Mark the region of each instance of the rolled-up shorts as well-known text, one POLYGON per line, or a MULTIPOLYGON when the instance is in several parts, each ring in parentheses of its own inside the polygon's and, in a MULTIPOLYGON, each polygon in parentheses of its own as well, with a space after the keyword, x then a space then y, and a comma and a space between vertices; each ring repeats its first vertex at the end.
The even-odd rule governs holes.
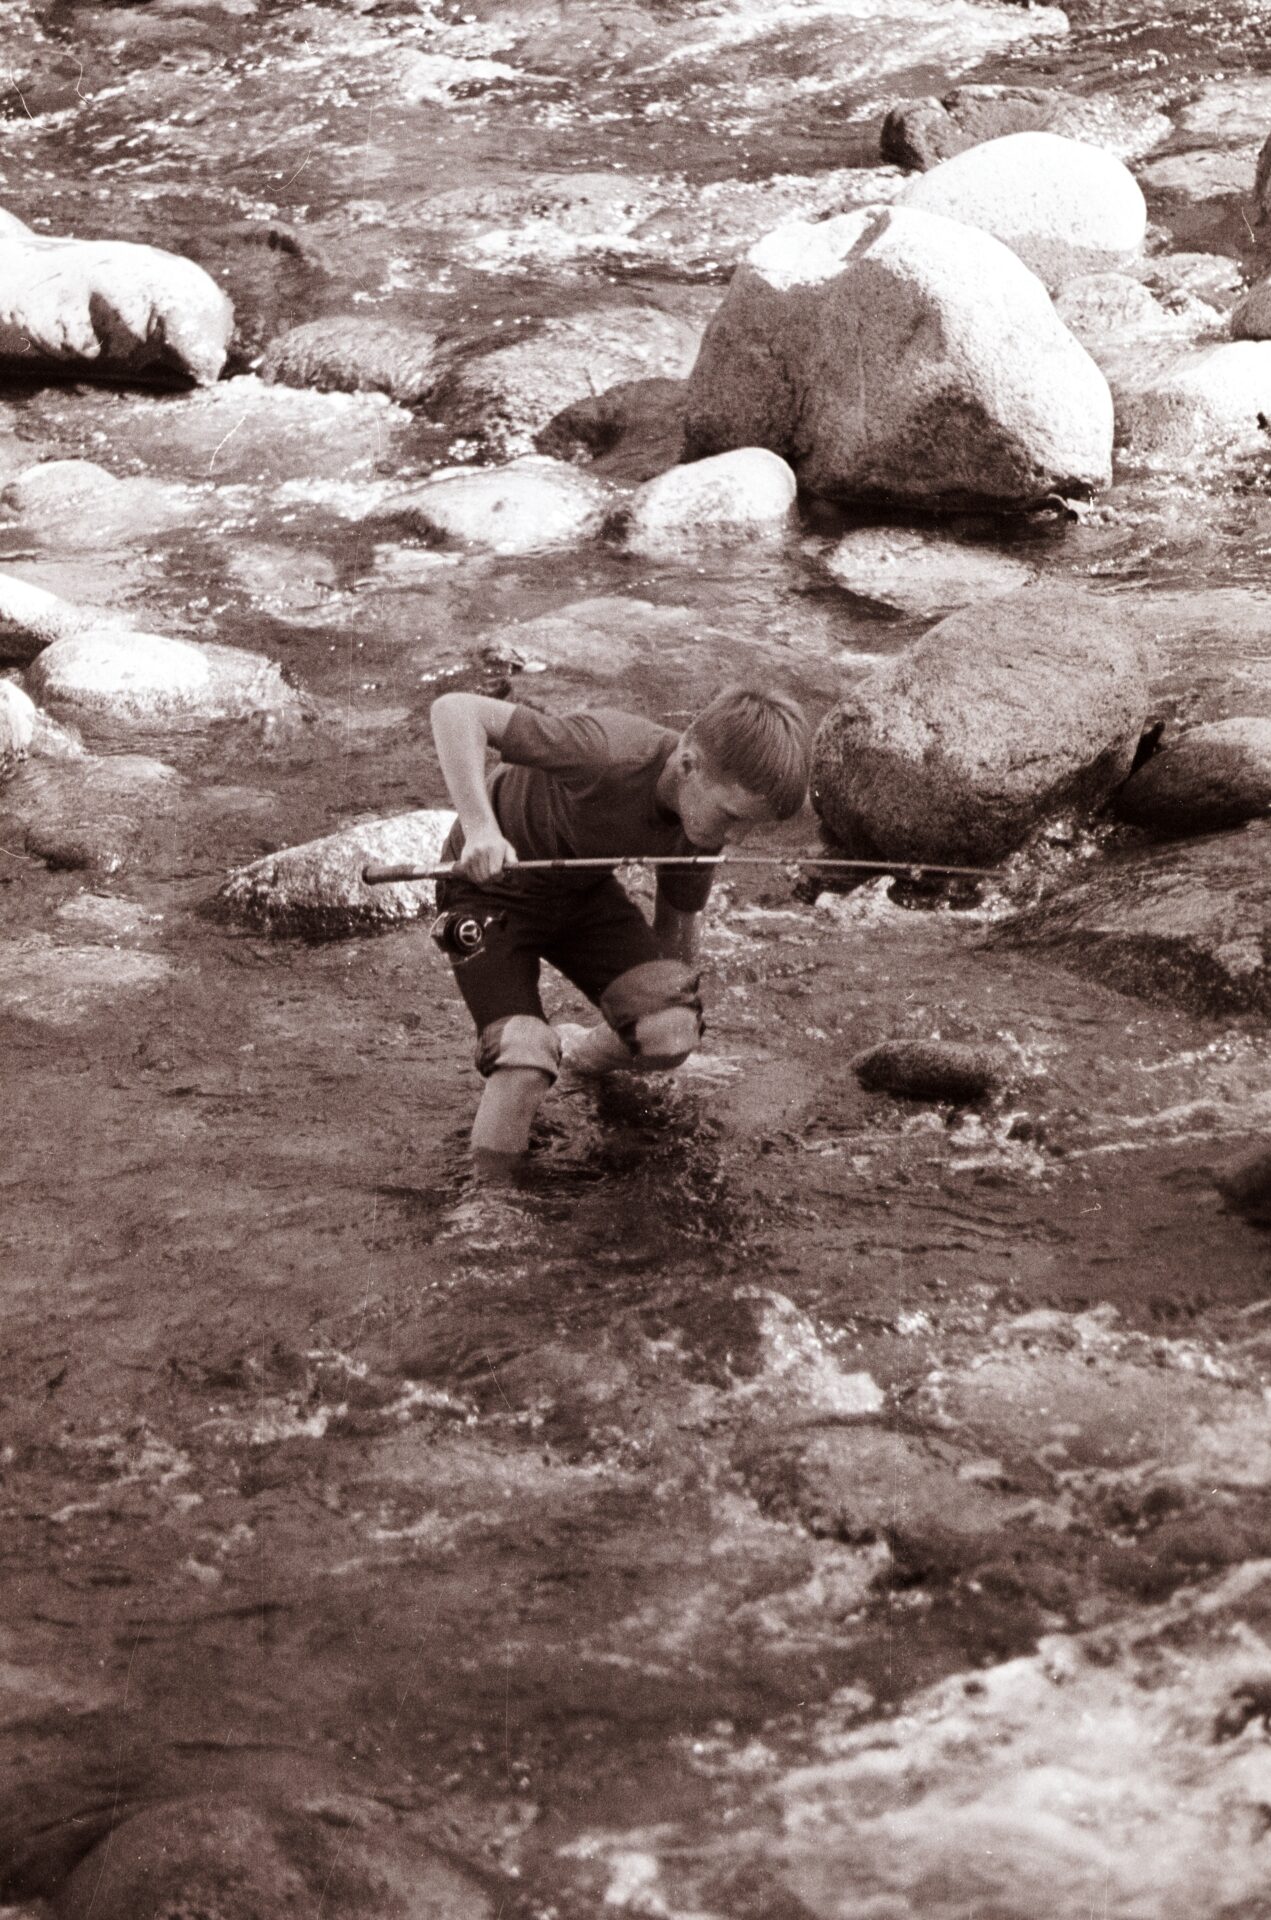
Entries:
MULTIPOLYGON (((613 983, 636 968, 663 962, 663 953, 647 919, 611 874, 583 888, 522 889, 513 881, 502 887, 481 888, 461 878, 438 882, 438 911, 498 916, 487 928, 485 941, 477 953, 451 961, 457 985, 480 1033, 518 1014, 545 1020, 539 985, 541 964, 545 960, 597 1006, 613 983)), ((694 991, 672 994, 667 1003, 697 1004, 694 991)))

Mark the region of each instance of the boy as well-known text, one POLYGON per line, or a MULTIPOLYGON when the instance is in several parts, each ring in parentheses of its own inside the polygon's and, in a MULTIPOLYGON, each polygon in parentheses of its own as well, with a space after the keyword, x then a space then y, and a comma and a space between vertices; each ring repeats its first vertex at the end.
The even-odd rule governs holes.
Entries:
POLYGON ((451 952, 456 981, 478 1028, 477 1066, 486 1081, 471 1137, 475 1165, 484 1174, 506 1174, 526 1150, 535 1113, 561 1067, 561 1038, 546 1021, 538 989, 539 962, 545 958, 599 1007, 605 1023, 588 1031, 568 1062, 581 1072, 672 1068, 682 1063, 701 1038, 702 1022, 696 969, 697 919, 711 887, 712 868, 660 867, 652 927, 609 870, 518 874, 517 859, 716 853, 741 841, 755 827, 793 816, 805 801, 809 761, 808 728, 799 706, 784 697, 737 687, 721 692, 680 735, 635 715, 604 709, 558 716, 477 694, 442 694, 430 709, 438 758, 458 819, 443 854, 456 871, 438 885, 438 909, 459 932, 483 929, 476 950, 451 952), (486 748, 496 748, 501 763, 485 777, 486 748))

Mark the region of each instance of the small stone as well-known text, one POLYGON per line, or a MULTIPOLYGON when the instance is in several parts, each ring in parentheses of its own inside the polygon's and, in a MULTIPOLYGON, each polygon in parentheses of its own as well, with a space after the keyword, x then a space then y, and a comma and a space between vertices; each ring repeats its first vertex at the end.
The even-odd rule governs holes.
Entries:
POLYGON ((934 1040, 930 1041, 893 1040, 882 1042, 857 1056, 852 1063, 860 1084, 868 1091, 886 1092, 918 1100, 951 1102, 960 1106, 985 1100, 1000 1090, 1009 1077, 1009 1060, 1001 1049, 985 1045, 934 1040))

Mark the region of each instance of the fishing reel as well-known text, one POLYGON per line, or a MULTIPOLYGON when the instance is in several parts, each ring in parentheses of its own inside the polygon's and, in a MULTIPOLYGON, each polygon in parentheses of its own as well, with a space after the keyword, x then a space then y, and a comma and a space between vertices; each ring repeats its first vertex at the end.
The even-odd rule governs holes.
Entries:
POLYGON ((506 921, 506 913, 499 911, 480 913, 459 909, 443 913, 436 919, 431 929, 431 936, 440 950, 458 964, 473 958, 483 950, 491 927, 501 925, 506 921))

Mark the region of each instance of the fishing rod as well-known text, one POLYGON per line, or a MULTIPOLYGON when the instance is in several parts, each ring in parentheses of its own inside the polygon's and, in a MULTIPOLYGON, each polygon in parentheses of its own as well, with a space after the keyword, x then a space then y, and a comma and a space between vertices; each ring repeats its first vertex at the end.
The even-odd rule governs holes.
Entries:
MULTIPOLYGON (((911 875, 936 874, 947 876, 985 878, 995 877, 995 869, 878 858, 869 860, 823 857, 816 855, 785 856, 741 853, 712 855, 620 856, 526 860, 508 864, 501 873, 607 870, 626 865, 654 867, 712 867, 744 865, 770 867, 810 866, 820 869, 911 875)), ((458 866, 429 866, 402 863, 366 865, 361 875, 365 884, 372 885, 452 878, 459 872, 458 866)))

